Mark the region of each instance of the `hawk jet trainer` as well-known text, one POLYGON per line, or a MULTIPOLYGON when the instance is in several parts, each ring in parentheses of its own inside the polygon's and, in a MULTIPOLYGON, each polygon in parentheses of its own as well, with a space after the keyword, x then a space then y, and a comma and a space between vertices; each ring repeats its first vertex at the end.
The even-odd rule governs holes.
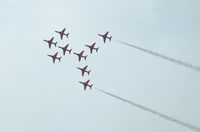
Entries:
POLYGON ((106 43, 106 39, 109 39, 111 42, 112 36, 108 37, 108 33, 110 32, 106 32, 106 33, 102 35, 103 34, 97 34, 103 38, 103 42, 106 43))
POLYGON ((95 48, 96 43, 91 44, 93 45, 84 45, 90 49, 90 53, 92 54, 94 49, 95 50, 96 50, 97 53, 99 48, 100 47, 95 48))
POLYGON ((78 56, 79 63, 81 60, 81 58, 84 58, 86 61, 87 55, 83 56, 84 51, 79 52, 81 53, 75 53, 74 51, 74 54, 78 56))
POLYGON ((52 58, 53 62, 54 64, 57 58, 58 61, 59 60, 60 63, 61 57, 57 57, 58 53, 59 52, 55 53, 54 55, 46 55, 52 58))
POLYGON ((91 89, 93 85, 94 84, 89 85, 90 80, 85 81, 87 82, 83 82, 79 81, 79 83, 83 84, 84 88, 85 91, 88 86, 90 89, 91 89))
POLYGON ((66 34, 65 32, 66 28, 65 28, 61 31, 54 31, 60 35, 61 41, 63 38, 63 36, 66 36, 68 39, 69 33, 66 34))
POLYGON ((77 67, 77 69, 81 70, 82 76, 86 75, 84 74, 87 73, 89 75, 91 71, 92 70, 89 70, 87 71, 88 66, 86 66, 82 68, 77 67))
POLYGON ((50 50, 53 44, 54 45, 55 45, 56 48, 57 42, 53 42, 54 38, 53 36, 50 40, 42 40, 48 43, 49 47, 50 50))
POLYGON ((63 47, 59 46, 57 47, 61 49, 62 49, 63 53, 64 56, 68 50, 69 54, 71 54, 72 49, 68 49, 69 45, 68 43, 67 45, 63 47))

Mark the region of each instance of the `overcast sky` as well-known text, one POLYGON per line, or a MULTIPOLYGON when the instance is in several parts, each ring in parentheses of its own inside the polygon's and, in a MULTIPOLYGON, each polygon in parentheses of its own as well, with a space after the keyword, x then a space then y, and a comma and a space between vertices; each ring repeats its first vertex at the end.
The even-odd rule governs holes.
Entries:
POLYGON ((103 44, 101 39, 97 34, 109 31, 113 38, 134 44, 195 65, 200 66, 200 38, 200 0, 104 0, 99 1, 95 0, 24 0, 0 0, 0 33, 1 37, 0 60, 0 132, 7 132, 103 132, 131 132, 135 131, 140 132, 190 132, 191 130, 165 120, 124 103, 97 91, 95 89, 84 91, 82 85, 77 82, 89 79, 94 84, 94 88, 100 88, 120 96, 191 124, 200 127, 200 73, 184 67, 119 44, 114 41, 103 44), (62 52, 57 48, 48 49, 48 45, 42 40, 50 38, 54 36, 61 46, 69 43, 74 52, 79 52, 86 49, 86 54, 89 54, 89 50, 83 45, 95 42, 100 48, 98 54, 89 55, 87 60, 80 63, 75 55, 67 55, 63 57, 60 63, 52 64, 52 60, 46 54, 52 54, 58 51, 60 56, 62 52), (88 64, 92 71, 90 76, 81 77, 80 71, 75 68, 78 66, 84 66, 88 64), (62 42, 59 37, 54 31, 65 28, 70 34, 69 39, 65 38, 62 42))

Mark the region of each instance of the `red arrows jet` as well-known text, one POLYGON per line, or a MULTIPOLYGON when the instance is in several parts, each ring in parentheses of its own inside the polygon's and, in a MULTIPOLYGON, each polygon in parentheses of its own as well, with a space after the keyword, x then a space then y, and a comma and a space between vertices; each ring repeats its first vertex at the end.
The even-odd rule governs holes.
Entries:
POLYGON ((79 83, 83 84, 84 88, 85 91, 87 87, 90 87, 90 90, 92 88, 93 84, 89 85, 89 81, 91 80, 86 80, 88 81, 84 82, 79 81, 79 83))
POLYGON ((63 55, 67 54, 66 53, 66 51, 70 52, 68 53, 71 54, 72 49, 68 49, 69 45, 68 43, 67 45, 63 47, 59 46, 58 47, 63 50, 63 55))
POLYGON ((49 47, 50 50, 51 48, 52 47, 50 46, 55 45, 56 48, 57 42, 53 43, 55 42, 53 42, 54 38, 53 36, 50 40, 42 40, 48 43, 49 47))
POLYGON ((111 42, 112 36, 108 37, 108 33, 110 32, 106 32, 104 35, 98 34, 99 36, 103 37, 104 44, 106 41, 106 39, 109 39, 111 42))
POLYGON ((62 41, 64 34, 68 39, 69 33, 65 34, 65 32, 66 28, 65 28, 61 31, 54 31, 59 34, 60 34, 60 37, 62 41))
POLYGON ((86 72, 88 75, 89 75, 91 71, 92 70, 87 71, 88 66, 86 66, 82 68, 77 67, 77 69, 81 70, 82 74, 83 77, 86 72))
POLYGON ((61 57, 57 57, 58 53, 58 52, 53 55, 47 55, 53 59, 53 62, 54 64, 56 59, 60 61, 61 59, 61 57))
POLYGON ((74 54, 78 56, 79 63, 81 60, 81 58, 84 58, 86 61, 87 55, 85 56, 83 56, 84 51, 79 52, 81 53, 75 53, 74 51, 74 54))
POLYGON ((99 47, 95 48, 96 43, 91 44, 93 45, 84 45, 89 48, 90 48, 90 52, 92 55, 93 50, 97 50, 95 51, 98 52, 99 47))

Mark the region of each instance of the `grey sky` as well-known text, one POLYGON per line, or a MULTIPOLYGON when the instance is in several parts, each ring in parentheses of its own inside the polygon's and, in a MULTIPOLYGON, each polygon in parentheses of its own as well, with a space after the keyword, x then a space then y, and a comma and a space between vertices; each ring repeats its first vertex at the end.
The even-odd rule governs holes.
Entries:
POLYGON ((77 82, 87 80, 88 77, 82 78, 79 71, 74 67, 87 65, 88 63, 92 70, 90 78, 95 87, 103 89, 171 116, 200 127, 200 118, 199 114, 200 108, 200 89, 200 74, 194 71, 133 49, 113 42, 104 45, 96 33, 103 33, 109 30, 113 38, 131 43, 135 43, 139 46, 150 49, 168 56, 182 60, 196 65, 200 65, 199 39, 200 29, 200 2, 196 0, 120 0, 116 1, 112 0, 106 1, 87 0, 83 1, 73 0, 53 0, 49 1, 45 0, 26 0, 20 0, 16 1, 10 0, 0 0, 0 11, 1 23, 0 27, 1 39, 0 57, 1 61, 0 66, 0 131, 5 132, 59 132, 70 131, 75 132, 79 131, 84 132, 100 132, 104 131, 119 132, 123 131, 128 132, 138 131, 141 132, 165 132, 174 131, 189 132, 190 130, 169 122, 130 106, 98 92, 94 90, 84 92, 82 86, 77 82), (55 65, 52 64, 51 59, 45 55, 52 54, 58 49, 49 50, 46 44, 41 40, 49 38, 53 36, 62 44, 69 42, 74 51, 78 51, 85 49, 84 45, 96 42, 100 46, 99 53, 90 56, 86 62, 78 63, 76 56, 67 56, 63 58, 62 62, 55 65), (59 30, 65 27, 71 33, 70 38, 60 42, 59 36, 53 30, 59 30))

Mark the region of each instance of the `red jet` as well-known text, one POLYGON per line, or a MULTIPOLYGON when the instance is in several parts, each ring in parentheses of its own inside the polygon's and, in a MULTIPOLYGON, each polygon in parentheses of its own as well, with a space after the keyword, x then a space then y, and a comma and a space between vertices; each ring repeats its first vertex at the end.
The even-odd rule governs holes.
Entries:
POLYGON ((98 52, 99 47, 95 48, 96 43, 91 44, 93 45, 84 45, 90 49, 90 53, 92 54, 93 50, 97 50, 95 51, 98 52))
POLYGON ((68 49, 69 45, 68 43, 67 45, 63 47, 59 46, 58 47, 63 50, 63 55, 65 55, 68 50, 69 54, 71 54, 72 49, 68 49))
POLYGON ((54 38, 53 36, 50 40, 42 40, 48 43, 49 47, 50 50, 51 48, 52 47, 50 46, 55 45, 56 48, 57 42, 53 43, 55 42, 53 42, 54 38))
POLYGON ((53 62, 54 64, 56 59, 59 60, 60 63, 61 57, 57 57, 58 53, 59 52, 55 53, 54 55, 47 55, 53 59, 53 62))
POLYGON ((68 39, 69 33, 65 34, 65 32, 66 28, 65 28, 61 31, 54 31, 59 34, 60 34, 60 37, 62 41, 64 34, 68 39))
POLYGON ((106 32, 104 35, 98 34, 99 36, 103 37, 103 41, 105 44, 107 38, 108 39, 111 41, 112 37, 113 36, 108 37, 108 33, 110 32, 106 32))
POLYGON ((86 61, 87 55, 85 56, 83 56, 84 51, 79 52, 81 53, 73 53, 78 56, 79 63, 81 60, 81 58, 84 58, 86 61))
POLYGON ((90 80, 85 81, 87 82, 80 82, 79 80, 79 83, 83 84, 84 88, 85 91, 88 86, 90 89, 91 89, 93 85, 94 84, 89 85, 90 80))
POLYGON ((86 72, 88 75, 89 75, 91 71, 92 70, 87 71, 88 66, 86 66, 82 68, 77 67, 77 69, 81 70, 82 75, 83 77, 86 72))

